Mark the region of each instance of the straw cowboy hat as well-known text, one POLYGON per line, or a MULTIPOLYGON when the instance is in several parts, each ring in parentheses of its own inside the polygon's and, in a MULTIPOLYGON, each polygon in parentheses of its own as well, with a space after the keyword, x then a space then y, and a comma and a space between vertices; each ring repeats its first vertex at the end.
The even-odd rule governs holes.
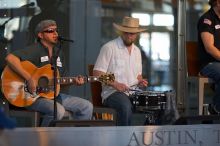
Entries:
POLYGON ((123 32, 136 33, 145 31, 146 29, 140 27, 139 24, 139 20, 138 18, 126 17, 128 16, 124 17, 121 25, 119 24, 113 23, 113 26, 118 30, 123 32))

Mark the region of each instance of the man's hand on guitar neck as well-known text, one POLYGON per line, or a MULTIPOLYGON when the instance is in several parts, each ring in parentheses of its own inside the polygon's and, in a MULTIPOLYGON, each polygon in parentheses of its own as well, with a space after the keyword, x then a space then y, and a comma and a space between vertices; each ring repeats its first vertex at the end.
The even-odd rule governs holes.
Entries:
POLYGON ((85 82, 84 77, 80 75, 74 78, 75 80, 75 85, 83 85, 85 82))

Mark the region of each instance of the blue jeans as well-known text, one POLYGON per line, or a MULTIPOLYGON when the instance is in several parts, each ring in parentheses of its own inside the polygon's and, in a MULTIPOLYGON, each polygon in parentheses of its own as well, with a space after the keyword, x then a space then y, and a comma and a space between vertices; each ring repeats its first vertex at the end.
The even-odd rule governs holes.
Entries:
POLYGON ((210 63, 203 68, 200 72, 201 74, 210 78, 214 80, 215 82, 215 93, 213 99, 213 103, 218 111, 220 111, 220 62, 212 62, 210 63))
MULTIPOLYGON (((57 98, 57 120, 61 120, 63 117, 66 109, 72 113, 72 117, 75 119, 80 120, 87 120, 91 119, 93 111, 93 106, 89 101, 78 97, 74 97, 70 95, 60 93, 58 97, 57 98)), ((30 106, 26 108, 29 110, 38 111, 44 115, 43 118, 41 125, 43 127, 49 126, 50 122, 54 119, 54 102, 55 101, 44 98, 39 98, 30 106)))
POLYGON ((127 126, 131 125, 132 110, 132 106, 129 98, 125 93, 121 92, 116 92, 112 94, 104 101, 104 103, 103 104, 108 107, 116 109, 117 115, 117 125, 120 126, 127 126))

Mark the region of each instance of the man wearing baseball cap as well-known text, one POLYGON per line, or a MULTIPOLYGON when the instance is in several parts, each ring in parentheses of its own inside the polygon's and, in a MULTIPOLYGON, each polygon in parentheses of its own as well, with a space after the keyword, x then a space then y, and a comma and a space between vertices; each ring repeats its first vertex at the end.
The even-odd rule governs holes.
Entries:
POLYGON ((147 86, 148 82, 142 78, 142 63, 140 50, 134 43, 139 33, 145 31, 146 29, 139 27, 139 19, 125 16, 121 24, 114 23, 113 25, 119 34, 120 36, 117 38, 104 44, 100 51, 100 53, 96 61, 93 72, 94 76, 99 76, 106 73, 113 73, 115 76, 115 81, 107 85, 103 85, 102 90, 102 100, 104 105, 112 108, 116 109, 117 113, 117 125, 122 126, 127 126, 131 125, 132 106, 129 99, 130 89, 134 88, 138 86, 147 86))
MULTIPOLYGON (((62 51, 58 51, 57 43, 59 44, 58 38, 57 25, 54 20, 44 20, 39 22, 35 29, 35 33, 38 41, 24 49, 15 51, 6 56, 7 65, 18 75, 25 80, 25 82, 27 85, 27 92, 33 94, 38 94, 37 88, 38 84, 38 81, 36 81, 36 78, 33 78, 32 74, 26 70, 22 64, 23 61, 28 61, 35 65, 37 68, 44 67, 49 64, 53 63, 53 55, 57 56, 56 62, 59 73, 61 77, 63 76, 65 67, 64 66, 64 57, 62 51)), ((87 120, 91 119, 92 114, 93 110, 93 105, 87 100, 62 93, 57 96, 57 120, 62 119, 66 110, 70 111, 74 119, 83 120, 87 120)), ((54 111, 54 102, 52 99, 46 98, 43 96, 36 99, 36 100, 33 104, 26 106, 27 110, 38 111, 44 115, 42 121, 41 126, 48 126, 53 119, 54 111)), ((80 85, 84 84, 84 80, 81 76, 77 76, 79 77, 71 78, 71 83, 76 85, 80 85)), ((49 70, 45 70, 45 74, 49 70)))

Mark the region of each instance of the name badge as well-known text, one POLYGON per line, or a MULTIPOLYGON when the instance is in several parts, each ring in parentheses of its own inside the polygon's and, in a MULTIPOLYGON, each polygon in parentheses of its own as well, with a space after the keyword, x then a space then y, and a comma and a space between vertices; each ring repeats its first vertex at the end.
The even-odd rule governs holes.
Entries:
POLYGON ((44 62, 49 61, 49 57, 48 56, 44 56, 42 57, 41 58, 41 62, 44 62))
POLYGON ((62 67, 62 62, 60 61, 60 57, 58 57, 57 60, 57 66, 62 67))
POLYGON ((215 29, 219 29, 220 27, 220 25, 215 25, 215 29))

